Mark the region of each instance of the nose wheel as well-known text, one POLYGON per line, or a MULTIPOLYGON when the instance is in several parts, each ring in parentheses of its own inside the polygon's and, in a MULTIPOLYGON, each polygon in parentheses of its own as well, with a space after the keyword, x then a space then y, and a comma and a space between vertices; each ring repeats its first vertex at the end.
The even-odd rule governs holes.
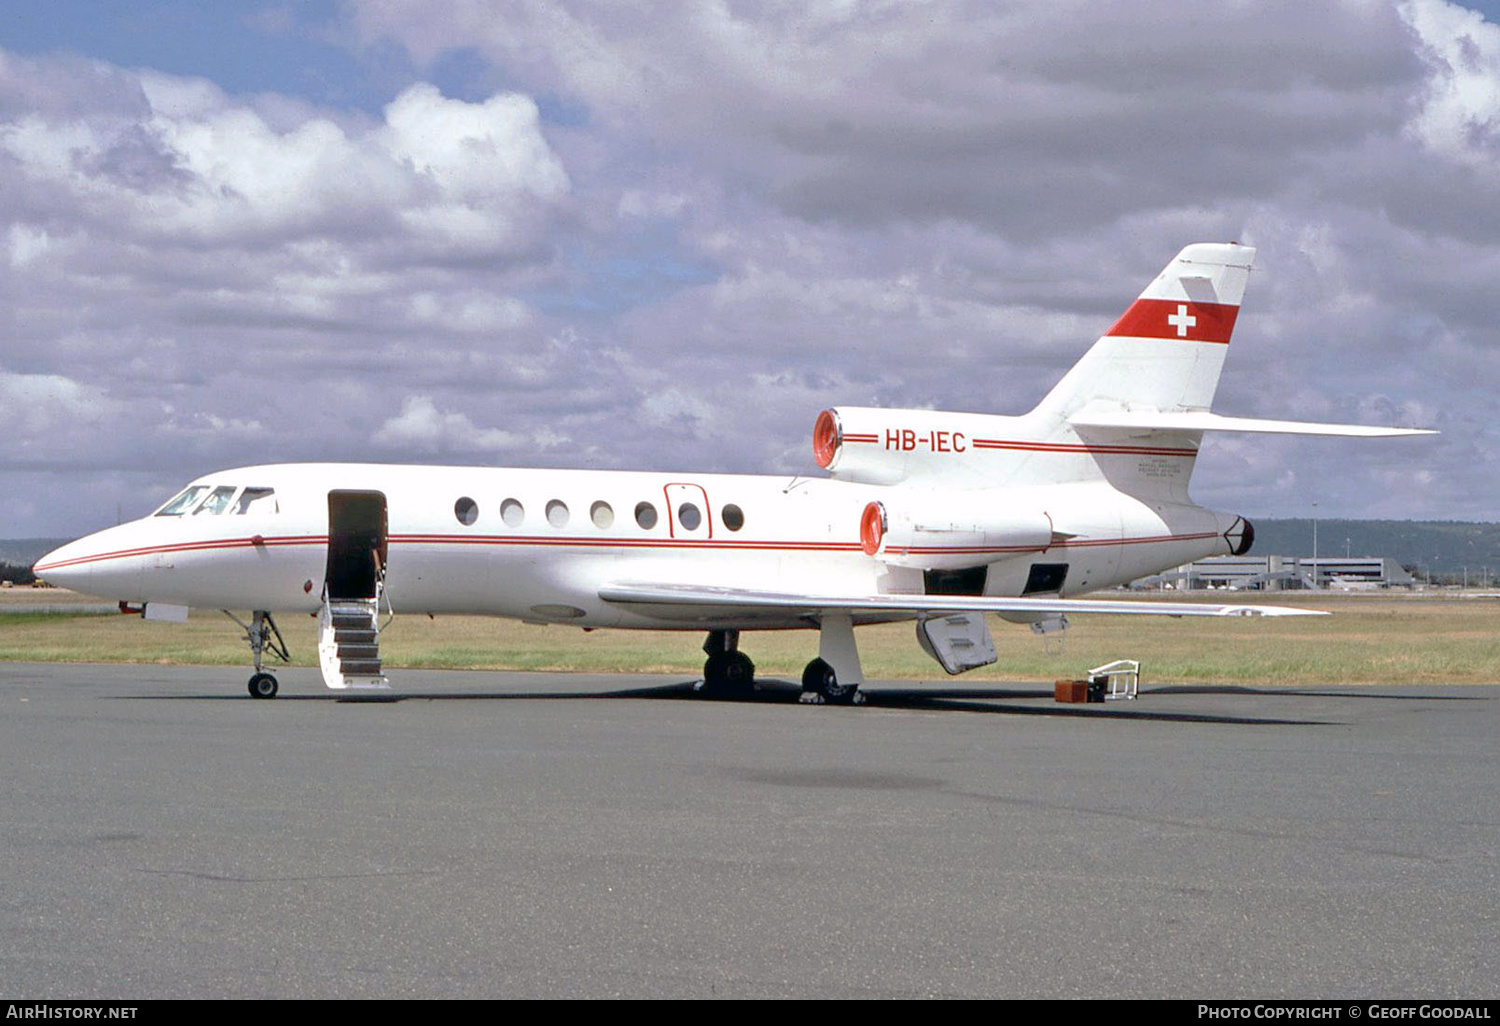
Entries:
POLYGON ((267 699, 274 698, 278 692, 278 683, 275 677, 268 673, 261 672, 253 675, 248 681, 248 690, 250 697, 258 699, 267 699))

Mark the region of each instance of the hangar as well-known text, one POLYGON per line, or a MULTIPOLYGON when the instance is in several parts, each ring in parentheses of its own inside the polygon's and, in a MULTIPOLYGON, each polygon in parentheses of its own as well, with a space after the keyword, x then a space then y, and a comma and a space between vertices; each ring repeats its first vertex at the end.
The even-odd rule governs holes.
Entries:
POLYGON ((1307 589, 1368 589, 1413 588, 1417 580, 1397 562, 1387 557, 1297 557, 1276 555, 1254 556, 1209 557, 1135 582, 1140 587, 1172 586, 1185 590, 1207 589, 1260 590, 1273 591, 1307 589))

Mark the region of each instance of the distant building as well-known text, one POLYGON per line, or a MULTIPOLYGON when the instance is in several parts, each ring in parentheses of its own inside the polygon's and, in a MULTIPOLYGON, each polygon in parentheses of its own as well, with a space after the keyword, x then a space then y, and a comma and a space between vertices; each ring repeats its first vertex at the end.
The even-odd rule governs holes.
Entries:
POLYGON ((1266 556, 1226 556, 1202 560, 1133 582, 1136 587, 1172 586, 1184 590, 1215 588, 1275 591, 1309 588, 1336 589, 1369 589, 1416 586, 1417 580, 1397 562, 1383 557, 1298 557, 1270 555, 1266 556))

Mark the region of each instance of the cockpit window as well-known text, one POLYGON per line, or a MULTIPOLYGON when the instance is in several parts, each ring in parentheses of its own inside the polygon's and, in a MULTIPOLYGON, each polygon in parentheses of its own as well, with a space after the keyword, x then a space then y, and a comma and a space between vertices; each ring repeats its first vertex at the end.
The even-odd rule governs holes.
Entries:
POLYGON ((157 511, 156 516, 180 516, 197 503, 208 489, 207 485, 192 485, 185 489, 157 511))
POLYGON ((213 490, 206 500, 195 510, 193 515, 208 514, 216 515, 222 513, 230 503, 230 501, 236 490, 236 486, 219 486, 213 490))
POLYGON ((244 514, 248 512, 258 513, 273 513, 279 511, 279 505, 274 496, 274 488, 246 487, 237 500, 234 509, 234 514, 244 514))

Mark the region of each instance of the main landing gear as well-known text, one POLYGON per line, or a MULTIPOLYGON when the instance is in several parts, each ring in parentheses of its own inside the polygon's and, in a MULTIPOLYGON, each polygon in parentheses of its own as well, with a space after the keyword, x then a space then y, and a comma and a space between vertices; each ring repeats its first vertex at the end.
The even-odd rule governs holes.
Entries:
POLYGON ((803 695, 799 701, 812 704, 862 704, 864 698, 859 692, 859 684, 841 683, 834 668, 821 658, 814 658, 805 668, 802 678, 803 695))
POLYGON ((289 661, 289 651, 269 611, 253 611, 251 624, 246 624, 227 610, 222 611, 245 630, 245 639, 251 648, 255 672, 248 681, 247 689, 250 696, 257 699, 270 699, 276 697, 279 687, 275 676, 262 670, 263 654, 268 651, 284 662, 289 661))
MULTIPOLYGON (((820 655, 808 664, 802 676, 802 703, 849 705, 864 703, 859 688, 863 678, 853 631, 852 619, 849 615, 829 614, 820 619, 820 655)), ((744 697, 754 692, 754 663, 738 648, 739 630, 716 630, 710 632, 703 648, 708 657, 704 667, 703 693, 723 697, 744 697)))
POLYGON ((704 665, 704 678, 702 689, 705 693, 727 697, 738 697, 750 694, 754 689, 754 663, 738 648, 739 630, 717 630, 710 632, 703 648, 708 657, 704 665))
POLYGON ((820 618, 819 657, 809 663, 803 672, 801 701, 805 703, 845 705, 862 704, 864 699, 859 689, 863 676, 854 635, 852 617, 847 614, 827 614, 820 618))

